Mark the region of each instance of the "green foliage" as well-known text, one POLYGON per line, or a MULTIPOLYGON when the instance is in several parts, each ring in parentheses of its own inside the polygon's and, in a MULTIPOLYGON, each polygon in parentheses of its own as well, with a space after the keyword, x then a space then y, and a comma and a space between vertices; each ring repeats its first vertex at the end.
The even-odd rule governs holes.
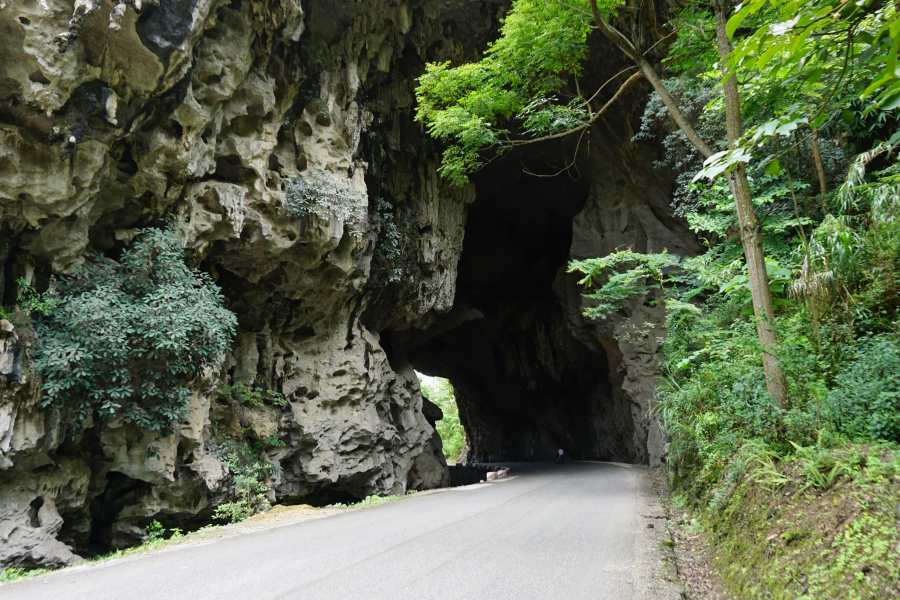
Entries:
POLYGON ((286 400, 280 392, 265 387, 265 378, 246 375, 232 385, 224 384, 218 387, 218 391, 227 399, 234 401, 251 408, 265 406, 267 402, 275 407, 280 408, 286 406, 286 400))
POLYGON ((813 600, 821 598, 880 599, 894 596, 900 573, 900 555, 894 550, 900 541, 896 510, 900 497, 893 479, 900 471, 900 454, 895 447, 880 445, 827 447, 820 444, 795 448, 795 454, 786 456, 761 444, 747 444, 752 451, 743 452, 739 458, 745 458, 747 473, 719 486, 721 500, 714 510, 706 510, 700 521, 716 543, 716 566, 735 597, 813 600))
POLYGON ((255 511, 247 500, 237 500, 239 501, 223 503, 217 506, 213 516, 214 519, 223 520, 228 523, 236 523, 241 522, 253 515, 255 511))
POLYGON ((376 252, 382 256, 388 264, 388 282, 399 282, 404 272, 401 264, 402 254, 401 249, 402 235, 397 225, 393 212, 393 205, 379 197, 375 204, 374 221, 381 226, 376 252))
POLYGON ((828 398, 828 403, 834 415, 839 430, 855 440, 884 440, 900 442, 900 338, 893 332, 861 338, 858 348, 858 355, 843 368, 828 398))
MULTIPOLYGON (((489 148, 500 154, 511 146, 514 129, 527 137, 556 133, 584 125, 590 117, 587 99, 579 95, 566 102, 557 97, 572 76, 578 76, 587 49, 586 42, 589 28, 581 11, 590 11, 587 0, 573 0, 568 4, 538 0, 517 0, 502 25, 501 37, 490 46, 480 62, 453 67, 448 63, 428 65, 417 89, 417 120, 424 122, 430 135, 450 144, 444 154, 441 174, 460 186, 467 181, 467 174, 478 169, 484 162, 481 152, 489 148)), ((602 11, 608 14, 621 4, 620 0, 599 2, 602 11)))
POLYGON ((783 409, 770 403, 759 368, 761 356, 752 321, 741 319, 743 277, 731 266, 716 265, 727 253, 714 249, 699 259, 708 266, 697 275, 704 282, 723 281, 697 311, 670 312, 662 368, 665 383, 658 392, 663 421, 672 439, 668 464, 687 499, 701 509, 702 519, 716 541, 716 552, 727 585, 738 597, 829 598, 881 598, 884 589, 895 589, 900 562, 890 551, 900 540, 895 511, 900 498, 892 481, 900 466, 896 446, 853 446, 846 441, 897 440, 900 429, 900 348, 896 334, 900 240, 896 234, 897 192, 893 166, 879 173, 866 173, 872 152, 855 160, 843 189, 831 200, 833 210, 820 223, 806 222, 808 245, 794 238, 795 249, 769 278, 791 290, 796 302, 782 304, 773 325, 781 341, 775 351, 789 390, 783 409))
POLYGON ((460 421, 454 390, 449 380, 438 378, 430 378, 427 382, 420 379, 422 394, 430 401, 439 407, 443 413, 443 418, 437 422, 436 429, 442 440, 444 457, 449 462, 455 462, 459 456, 465 443, 465 433, 460 421))
MULTIPOLYGON (((16 281, 19 292, 17 300, 18 310, 14 307, 11 308, 11 312, 7 313, 4 307, 0 305, 0 319, 10 320, 16 326, 20 326, 23 320, 23 316, 33 313, 37 313, 44 316, 49 316, 53 310, 59 303, 59 299, 53 297, 49 290, 42 293, 38 292, 35 288, 28 284, 24 278, 20 277, 16 281)), ((24 320, 31 322, 27 318, 24 320)))
POLYGON ((236 325, 235 315, 223 307, 223 296, 208 275, 185 265, 186 256, 175 228, 140 230, 133 246, 123 252, 120 262, 98 256, 77 271, 73 277, 59 281, 55 303, 48 303, 47 295, 28 295, 35 310, 51 308, 50 316, 38 315, 35 367, 44 380, 42 405, 70 412, 79 421, 95 413, 103 420, 121 416, 142 429, 168 435, 184 415, 191 393, 191 383, 207 368, 217 369, 229 347, 236 325))
POLYGON ((4 583, 21 579, 27 576, 27 571, 23 568, 8 568, 0 572, 0 583, 4 583))
POLYGON ((360 235, 365 218, 365 203, 364 194, 356 190, 348 180, 332 176, 313 175, 305 177, 301 175, 289 180, 283 202, 285 213, 292 217, 304 217, 312 215, 327 219, 334 218, 345 221, 350 228, 353 235, 360 235))
POLYGON ((378 495, 367 496, 366 498, 355 503, 335 503, 326 506, 326 508, 366 508, 400 500, 412 497, 417 493, 416 490, 408 490, 405 494, 387 495, 382 496, 378 495))
POLYGON ((679 308, 688 308, 687 302, 703 290, 703 286, 694 275, 691 263, 665 251, 659 254, 644 254, 626 250, 620 250, 604 257, 569 262, 568 272, 578 271, 586 275, 578 284, 588 287, 599 281, 604 282, 592 292, 584 294, 585 298, 591 300, 593 305, 585 309, 584 316, 591 318, 605 318, 624 308, 634 296, 647 296, 654 289, 670 297, 679 308))
POLYGON ((218 456, 232 477, 232 501, 220 504, 216 508, 212 518, 232 523, 242 521, 260 511, 267 503, 265 496, 269 489, 267 472, 276 470, 276 466, 264 460, 262 444, 226 439, 220 444, 210 443, 210 452, 218 456))
POLYGON ((754 324, 743 320, 733 321, 734 306, 725 301, 709 315, 684 311, 671 315, 668 321, 668 334, 664 347, 665 360, 662 367, 666 379, 659 392, 663 421, 672 439, 669 463, 674 470, 684 469, 693 473, 700 494, 725 475, 730 460, 748 441, 755 440, 776 445, 781 442, 780 429, 788 422, 795 424, 790 433, 794 439, 808 440, 814 433, 809 427, 808 404, 792 397, 792 405, 781 411, 769 400, 761 367, 761 354, 754 324))
POLYGON ((670 468, 687 476, 685 483, 694 495, 717 507, 723 483, 746 468, 751 480, 772 489, 793 481, 776 466, 782 457, 795 455, 808 487, 826 489, 847 470, 838 465, 823 463, 807 449, 812 444, 840 443, 842 434, 858 440, 899 440, 900 384, 895 373, 900 372, 896 334, 900 262, 900 242, 894 221, 899 203, 893 168, 867 176, 862 167, 870 155, 857 160, 838 198, 840 211, 828 215, 812 232, 807 246, 795 239, 797 250, 788 256, 790 269, 770 261, 770 279, 776 292, 789 287, 798 302, 782 302, 774 326, 781 341, 775 351, 788 386, 787 403, 779 409, 768 400, 759 370, 761 356, 752 321, 740 318, 746 303, 745 276, 733 268, 709 268, 726 254, 714 251, 682 265, 706 264, 706 270, 697 270, 699 280, 709 283, 720 281, 717 292, 694 311, 670 312, 662 366, 666 384, 658 391, 664 423, 673 439, 670 468), (751 458, 736 459, 748 451, 751 458))
POLYGON ((23 568, 7 568, 0 571, 0 583, 4 583, 19 580, 28 577, 32 577, 51 572, 49 569, 39 569, 27 570, 23 568))
MULTIPOLYGON (((690 301, 718 285, 718 291, 743 308, 741 315, 751 314, 749 283, 746 266, 740 262, 722 261, 729 256, 724 254, 710 253, 704 257, 686 259, 666 252, 655 254, 642 254, 627 250, 620 250, 604 257, 569 262, 568 272, 578 271, 586 275, 578 283, 586 287, 597 286, 593 291, 582 295, 593 304, 584 309, 584 317, 603 319, 625 308, 633 297, 651 297, 655 295, 663 299, 669 311, 700 312, 690 301)), ((771 291, 776 294, 783 294, 785 284, 791 279, 791 269, 782 268, 774 259, 766 259, 771 291)), ((775 297, 775 305, 790 304, 786 299, 775 297)), ((657 303, 655 299, 650 301, 651 305, 657 303)))
POLYGON ((147 540, 152 542, 157 541, 164 539, 165 529, 159 521, 154 520, 145 528, 147 540))
POLYGON ((843 58, 845 63, 852 62, 861 81, 861 99, 873 98, 872 108, 894 108, 900 105, 900 82, 896 70, 900 37, 900 22, 896 5, 871 0, 852 3, 816 0, 754 0, 740 4, 740 9, 728 20, 727 29, 729 36, 733 36, 738 27, 748 21, 756 25, 754 32, 738 44, 730 59, 730 63, 752 69, 764 69, 772 64, 786 86, 813 85, 834 65, 833 57, 843 58))
POLYGON ((842 463, 834 453, 827 452, 816 446, 803 447, 796 443, 792 443, 796 451, 795 458, 796 463, 800 466, 807 483, 800 489, 803 491, 811 487, 823 490, 830 489, 840 475, 848 471, 848 466, 842 463))
POLYGON ((53 298, 49 292, 39 293, 31 286, 27 282, 24 278, 20 278, 16 281, 20 291, 18 301, 21 308, 27 312, 34 312, 39 313, 48 317, 59 303, 59 299, 53 298))

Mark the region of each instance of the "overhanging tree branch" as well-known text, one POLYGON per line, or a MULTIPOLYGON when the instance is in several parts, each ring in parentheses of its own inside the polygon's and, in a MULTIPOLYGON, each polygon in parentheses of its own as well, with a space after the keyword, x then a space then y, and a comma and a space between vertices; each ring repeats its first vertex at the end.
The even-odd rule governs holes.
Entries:
POLYGON ((520 146, 548 140, 561 138, 582 130, 594 123, 601 115, 605 113, 614 102, 618 100, 621 96, 634 82, 643 77, 642 73, 639 72, 634 74, 622 84, 612 98, 608 101, 592 116, 588 122, 583 125, 564 132, 527 140, 510 140, 510 146, 520 146))
POLYGON ((596 0, 590 0, 593 17, 598 29, 621 50, 634 61, 660 97, 675 122, 705 159, 711 157, 714 153, 707 143, 699 136, 684 116, 677 104, 651 65, 626 37, 608 23, 601 14, 596 0))

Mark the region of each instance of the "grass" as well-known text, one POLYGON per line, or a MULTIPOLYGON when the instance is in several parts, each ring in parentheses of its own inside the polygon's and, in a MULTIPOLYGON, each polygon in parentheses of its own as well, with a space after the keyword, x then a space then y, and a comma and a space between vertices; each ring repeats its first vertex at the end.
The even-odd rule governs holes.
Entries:
POLYGON ((337 503, 335 504, 327 505, 326 508, 363 508, 380 505, 386 503, 409 498, 418 493, 414 490, 409 490, 404 494, 381 496, 369 496, 362 500, 356 503, 348 504, 337 503))
POLYGON ((856 444, 833 449, 799 448, 796 453, 781 459, 758 454, 747 462, 746 471, 734 484, 722 484, 718 510, 707 510, 702 519, 703 525, 712 535, 716 552, 715 562, 725 585, 736 597, 778 600, 811 600, 815 599, 880 600, 900 597, 900 448, 886 444, 856 444))
POLYGON ((27 570, 23 568, 10 568, 12 569, 7 569, 0 573, 0 583, 9 582, 29 577, 51 572, 49 569, 43 569, 27 570))

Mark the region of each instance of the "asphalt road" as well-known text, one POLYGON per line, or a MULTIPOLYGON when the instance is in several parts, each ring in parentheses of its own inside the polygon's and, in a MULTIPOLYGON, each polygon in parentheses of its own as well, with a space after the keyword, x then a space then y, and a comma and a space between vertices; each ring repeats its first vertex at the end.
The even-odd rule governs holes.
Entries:
POLYGON ((438 492, 330 517, 198 544, 185 544, 143 555, 79 567, 0 586, 0 599, 82 600, 333 599, 506 599, 575 600, 586 599, 679 598, 675 585, 667 584, 661 537, 665 522, 645 513, 659 510, 643 468, 596 463, 534 463, 515 465, 506 480, 438 492))

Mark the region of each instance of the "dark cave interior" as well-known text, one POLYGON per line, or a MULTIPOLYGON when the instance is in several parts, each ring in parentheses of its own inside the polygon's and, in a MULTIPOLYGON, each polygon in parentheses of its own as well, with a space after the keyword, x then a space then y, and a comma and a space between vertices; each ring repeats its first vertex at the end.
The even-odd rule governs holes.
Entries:
POLYGON ((607 355, 595 345, 593 349, 575 337, 567 326, 566 313, 582 312, 560 288, 574 285, 578 275, 566 273, 573 233, 572 220, 582 211, 590 191, 589 183, 573 169, 567 170, 532 156, 510 156, 474 177, 478 195, 468 214, 463 249, 458 268, 457 292, 453 310, 426 331, 395 335, 413 366, 421 373, 448 378, 455 387, 461 420, 468 438, 467 462, 553 460, 559 447, 575 458, 629 461, 634 460, 631 410, 620 389, 612 383, 607 355))

